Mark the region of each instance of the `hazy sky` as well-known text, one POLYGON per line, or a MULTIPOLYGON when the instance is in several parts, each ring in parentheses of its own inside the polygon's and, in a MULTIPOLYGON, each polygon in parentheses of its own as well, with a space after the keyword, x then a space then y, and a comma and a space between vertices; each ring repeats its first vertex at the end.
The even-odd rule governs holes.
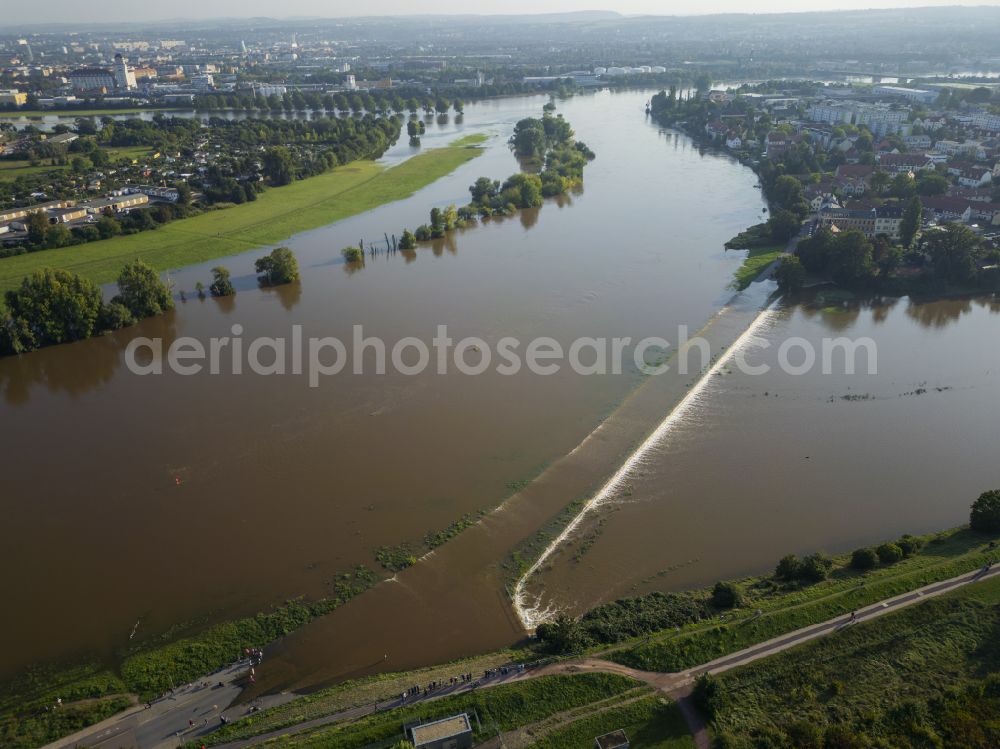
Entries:
POLYGON ((344 0, 244 0, 173 0, 167 3, 138 2, 134 0, 100 0, 88 3, 77 0, 50 0, 44 3, 11 2, 4 14, 5 24, 24 23, 131 21, 159 20, 166 18, 196 18, 265 16, 274 17, 305 16, 339 17, 363 15, 397 15, 421 13, 525 13, 560 12, 593 9, 612 9, 624 14, 684 15, 729 12, 771 12, 908 7, 934 5, 1000 5, 1000 0, 985 0, 964 3, 928 0, 820 0, 810 3, 794 0, 596 0, 481 0, 473 3, 463 0, 370 0, 364 2, 348 2, 344 0))

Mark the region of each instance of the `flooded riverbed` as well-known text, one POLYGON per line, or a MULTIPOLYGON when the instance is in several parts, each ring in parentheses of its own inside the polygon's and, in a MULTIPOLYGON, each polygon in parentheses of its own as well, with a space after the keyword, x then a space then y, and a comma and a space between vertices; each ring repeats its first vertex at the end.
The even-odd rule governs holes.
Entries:
MULTIPOLYGON (((304 376, 136 376, 123 367, 123 348, 132 337, 224 336, 238 323, 247 337, 285 335, 297 323, 310 335, 350 339, 354 323, 391 342, 410 335, 428 340, 443 323, 455 339, 474 334, 493 344, 502 336, 549 336, 564 344, 580 336, 675 337, 677 325, 702 326, 732 295, 726 288, 741 258, 722 249, 723 242, 762 214, 754 174, 726 157, 700 153, 687 138, 652 127, 641 113, 648 93, 603 93, 559 103, 578 135, 598 153, 580 193, 536 211, 467 230, 413 253, 376 257, 352 272, 341 262, 340 248, 425 222, 430 206, 467 202, 467 186, 483 174, 500 180, 518 168, 504 142, 518 118, 539 114, 544 97, 500 100, 469 106, 462 122, 432 126, 442 141, 475 131, 491 134, 486 153, 411 198, 292 239, 304 276, 298 285, 262 292, 251 277, 256 252, 225 259, 240 292, 234 299, 197 301, 192 290, 216 262, 174 271, 171 277, 188 298, 175 312, 108 337, 0 361, 0 452, 5 470, 0 579, 12 616, 0 622, 0 636, 19 645, 0 656, 0 671, 7 674, 35 660, 90 653, 108 656, 125 644, 137 620, 140 641, 182 622, 216 620, 254 612, 292 597, 328 595, 338 575, 360 563, 379 569, 373 555, 379 546, 409 543, 419 552, 424 534, 442 530, 463 515, 493 508, 576 448, 644 378, 632 365, 618 375, 581 377, 565 371, 555 375, 338 375, 311 389, 304 376)), ((493 589, 497 605, 482 635, 458 619, 462 650, 511 641, 520 634, 501 589, 493 589)), ((626 449, 620 445, 600 464, 547 492, 540 523, 606 476, 626 449)), ((521 530, 460 555, 467 532, 437 551, 431 559, 451 559, 449 575, 468 560, 499 562, 521 530)), ((346 617, 392 617, 379 607, 386 584, 342 610, 346 617)), ((408 656, 412 661, 438 654, 421 651, 421 631, 413 630, 408 656)), ((411 574, 441 574, 433 564, 421 564, 411 574)), ((484 581, 462 578, 471 589, 484 581)))
MULTIPOLYGON (((578 612, 603 601, 652 590, 689 588, 768 570, 786 553, 842 552, 909 533, 927 533, 968 522, 969 505, 983 491, 1000 486, 1000 473, 995 460, 996 419, 1000 402, 1000 349, 990 343, 1000 322, 1000 304, 990 299, 963 299, 924 303, 905 299, 874 303, 795 305, 773 315, 759 335, 764 345, 746 354, 749 367, 768 366, 769 373, 752 377, 733 366, 713 378, 699 404, 654 451, 617 496, 580 528, 527 587, 552 609, 578 612), (877 374, 869 374, 867 351, 857 354, 855 375, 846 375, 842 351, 830 356, 831 372, 800 376, 781 370, 778 351, 781 342, 796 338, 821 353, 823 339, 871 340, 877 353, 877 374)), ((802 352, 789 356, 797 366, 806 360, 802 352)))

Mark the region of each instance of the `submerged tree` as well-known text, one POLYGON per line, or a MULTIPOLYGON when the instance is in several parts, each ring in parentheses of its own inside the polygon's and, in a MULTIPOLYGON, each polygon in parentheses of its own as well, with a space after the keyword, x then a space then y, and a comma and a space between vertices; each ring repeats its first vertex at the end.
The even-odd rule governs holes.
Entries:
POLYGON ((175 308, 169 286, 160 279, 155 269, 141 260, 135 260, 124 267, 119 275, 118 282, 119 294, 113 299, 128 309, 135 318, 140 319, 160 314, 175 308))
POLYGON ((212 269, 213 281, 209 288, 211 295, 217 297, 222 297, 235 295, 235 289, 232 284, 230 278, 230 271, 226 268, 222 266, 217 266, 212 269))
POLYGON ((255 270, 260 275, 260 280, 267 285, 277 285, 289 283, 299 280, 299 271, 296 258, 288 247, 279 247, 255 262, 255 270))

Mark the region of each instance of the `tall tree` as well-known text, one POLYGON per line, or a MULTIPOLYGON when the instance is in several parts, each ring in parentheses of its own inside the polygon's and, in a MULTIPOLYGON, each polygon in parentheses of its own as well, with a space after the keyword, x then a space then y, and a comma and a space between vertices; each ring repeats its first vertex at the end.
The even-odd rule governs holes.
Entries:
POLYGON ((290 151, 282 145, 268 149, 265 153, 263 160, 263 171, 273 185, 278 186, 287 185, 293 180, 295 171, 295 161, 290 151))
POLYGON ((95 332, 103 301, 100 288, 89 280, 65 270, 49 268, 43 268, 24 278, 17 289, 6 292, 5 299, 8 315, 6 336, 12 340, 14 350, 29 350, 43 346, 79 340, 89 337, 95 332))
POLYGON ((236 293, 230 279, 230 271, 226 268, 222 266, 217 266, 212 269, 213 281, 209 288, 211 294, 216 297, 232 296, 236 293))
POLYGON ((174 305, 170 290, 166 283, 161 280, 155 269, 141 260, 135 260, 124 267, 118 277, 119 294, 113 300, 123 305, 135 318, 140 319, 153 316, 172 309, 174 305))
POLYGON ((919 197, 913 196, 908 203, 904 210, 899 230, 900 238, 902 245, 906 248, 910 247, 916 234, 920 227, 922 218, 922 204, 919 197))

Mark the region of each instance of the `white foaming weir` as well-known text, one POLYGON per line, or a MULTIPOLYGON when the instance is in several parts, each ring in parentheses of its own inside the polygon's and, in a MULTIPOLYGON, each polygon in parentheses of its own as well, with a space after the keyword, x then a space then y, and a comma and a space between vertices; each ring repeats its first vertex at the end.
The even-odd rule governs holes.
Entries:
POLYGON ((592 510, 608 502, 625 479, 651 449, 660 444, 669 432, 691 406, 695 404, 715 374, 720 371, 733 356, 744 347, 771 316, 779 301, 775 300, 755 318, 749 326, 688 391, 647 438, 626 460, 622 465, 597 493, 584 504, 580 511, 545 549, 533 564, 517 581, 512 596, 513 606, 525 630, 532 631, 554 613, 553 607, 541 608, 540 600, 532 604, 527 603, 526 583, 562 543, 569 537, 592 510))

